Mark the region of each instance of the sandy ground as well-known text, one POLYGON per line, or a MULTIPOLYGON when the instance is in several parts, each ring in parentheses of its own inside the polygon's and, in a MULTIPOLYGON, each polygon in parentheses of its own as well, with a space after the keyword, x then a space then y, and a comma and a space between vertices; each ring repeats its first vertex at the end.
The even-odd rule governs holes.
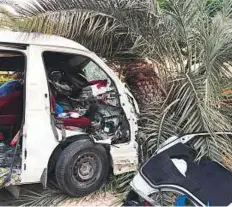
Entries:
MULTIPOLYGON (((67 199, 63 202, 62 202, 57 206, 94 206, 92 207, 99 206, 121 206, 119 202, 118 203, 118 198, 113 195, 113 193, 107 192, 99 192, 99 193, 87 196, 88 197, 80 198, 73 198, 67 199)), ((15 206, 14 201, 14 199, 11 194, 7 191, 3 189, 1 189, 0 192, 0 206, 15 206)))
POLYGON ((59 206, 93 206, 93 207, 98 206, 119 206, 121 205, 117 203, 118 199, 111 193, 107 193, 109 192, 105 193, 100 193, 96 195, 90 196, 84 197, 86 198, 75 200, 77 199, 71 199, 61 203, 60 204, 59 206))

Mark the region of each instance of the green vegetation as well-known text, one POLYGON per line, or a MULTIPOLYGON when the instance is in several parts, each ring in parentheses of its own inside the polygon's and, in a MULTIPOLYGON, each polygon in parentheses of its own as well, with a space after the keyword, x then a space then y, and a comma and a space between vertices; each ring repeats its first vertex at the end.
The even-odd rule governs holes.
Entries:
MULTIPOLYGON (((223 1, 219 0, 207 0, 206 5, 208 11, 211 17, 212 16, 213 16, 219 11, 223 8, 223 1)), ((170 5, 170 1, 171 2, 173 1, 165 0, 157 0, 160 7, 160 8, 164 9, 168 9, 170 5)))

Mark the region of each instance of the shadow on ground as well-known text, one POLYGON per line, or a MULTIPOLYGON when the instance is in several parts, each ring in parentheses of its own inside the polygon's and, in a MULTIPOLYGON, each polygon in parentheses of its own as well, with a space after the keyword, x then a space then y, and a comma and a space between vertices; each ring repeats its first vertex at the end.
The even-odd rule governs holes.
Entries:
POLYGON ((44 190, 42 186, 43 185, 38 184, 35 184, 31 185, 25 185, 20 187, 20 197, 19 199, 15 199, 6 189, 1 189, 0 192, 0 206, 16 206, 21 205, 25 203, 25 199, 24 195, 28 193, 29 191, 34 192, 40 194, 42 194, 44 190))

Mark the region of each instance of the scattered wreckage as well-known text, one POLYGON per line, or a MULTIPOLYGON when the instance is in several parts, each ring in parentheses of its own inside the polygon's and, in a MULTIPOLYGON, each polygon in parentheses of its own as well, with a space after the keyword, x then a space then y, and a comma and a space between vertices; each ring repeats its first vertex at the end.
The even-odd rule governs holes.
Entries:
POLYGON ((10 32, 0 32, 0 70, 15 75, 15 79, 0 86, 0 136, 1 140, 0 153, 0 184, 15 194, 19 194, 19 186, 24 184, 41 183, 46 187, 49 175, 54 177, 60 189, 71 196, 81 196, 86 195, 96 190, 105 183, 110 173, 119 174, 136 170, 138 163, 138 146, 136 138, 138 132, 137 119, 139 111, 135 99, 126 87, 100 58, 76 42, 59 37, 10 32))
MULTIPOLYGON (((197 134, 191 134, 178 137, 174 136, 170 138, 164 143, 160 147, 154 154, 139 170, 131 182, 132 189, 125 200, 125 206, 161 206, 165 205, 186 206, 232 206, 232 173, 223 167, 219 162, 213 161, 206 155, 199 160, 197 157, 200 149, 196 149, 196 142, 210 137, 210 133, 199 133, 197 134), (163 203, 167 202, 167 198, 174 203, 163 203)), ((222 133, 216 132, 217 136, 225 135, 232 138, 232 132, 226 132, 222 133)))

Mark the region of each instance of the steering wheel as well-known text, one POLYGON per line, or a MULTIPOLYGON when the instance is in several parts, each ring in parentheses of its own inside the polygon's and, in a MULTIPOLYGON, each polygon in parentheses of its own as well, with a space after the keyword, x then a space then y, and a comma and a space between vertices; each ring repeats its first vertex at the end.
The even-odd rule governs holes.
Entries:
POLYGON ((62 72, 58 71, 54 71, 50 73, 50 77, 49 82, 51 85, 53 90, 54 90, 59 93, 63 95, 70 95, 72 91, 71 87, 70 87, 66 84, 64 84, 60 83, 62 79, 62 74, 63 76, 62 72))
POLYGON ((50 78, 51 80, 56 82, 60 82, 62 77, 62 72, 58 71, 52 71, 50 74, 50 78))

